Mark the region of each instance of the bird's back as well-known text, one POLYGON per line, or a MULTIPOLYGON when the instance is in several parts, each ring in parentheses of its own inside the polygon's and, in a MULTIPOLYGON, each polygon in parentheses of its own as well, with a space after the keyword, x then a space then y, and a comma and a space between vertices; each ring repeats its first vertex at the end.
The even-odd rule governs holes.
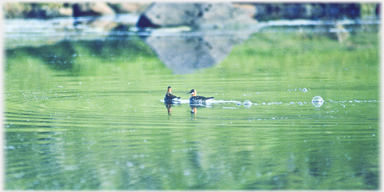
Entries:
POLYGON ((167 93, 165 96, 164 101, 167 102, 171 102, 175 99, 180 99, 180 97, 178 97, 170 93, 167 93))

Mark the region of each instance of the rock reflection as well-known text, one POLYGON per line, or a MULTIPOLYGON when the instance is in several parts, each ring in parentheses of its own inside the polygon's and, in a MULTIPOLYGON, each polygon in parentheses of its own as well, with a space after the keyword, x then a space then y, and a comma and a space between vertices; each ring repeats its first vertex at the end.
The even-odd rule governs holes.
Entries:
POLYGON ((142 38, 156 53, 161 61, 176 74, 184 74, 193 73, 195 69, 206 68, 211 67, 223 60, 230 52, 233 46, 241 43, 247 39, 251 34, 256 31, 248 30, 232 33, 230 31, 216 30, 212 30, 208 31, 204 31, 172 34, 168 33, 164 34, 155 33, 142 38))

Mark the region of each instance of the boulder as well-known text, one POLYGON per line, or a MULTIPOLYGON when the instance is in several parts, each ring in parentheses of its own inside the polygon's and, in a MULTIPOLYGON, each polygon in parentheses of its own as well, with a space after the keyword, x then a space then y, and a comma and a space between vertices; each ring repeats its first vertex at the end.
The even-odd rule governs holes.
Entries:
POLYGON ((32 10, 32 6, 31 4, 19 3, 12 3, 6 2, 8 3, 4 3, 3 6, 5 17, 6 18, 21 18, 25 15, 32 10))
POLYGON ((230 3, 159 3, 152 3, 140 16, 136 26, 141 27, 154 27, 152 28, 165 27, 190 26, 194 28, 212 28, 225 27, 225 25, 253 24, 258 23, 249 16, 244 10, 235 7, 230 3))
POLYGON ((69 5, 65 3, 49 3, 45 4, 41 3, 6 3, 4 6, 5 13, 5 17, 8 18, 38 18, 47 19, 57 17, 68 17, 72 16, 73 12, 71 7, 67 6, 69 5))
POLYGON ((232 4, 235 6, 233 7, 239 8, 245 11, 245 12, 250 18, 254 18, 256 16, 257 12, 256 6, 255 6, 251 4, 245 4, 241 3, 241 4, 236 3, 232 4))
POLYGON ((116 13, 120 14, 125 13, 137 13, 143 11, 143 9, 149 5, 148 3, 134 3, 120 2, 118 3, 108 3, 108 4, 115 12, 116 13))
POLYGON ((71 8, 62 7, 58 9, 59 16, 69 17, 73 15, 73 9, 71 8))
POLYGON ((77 3, 73 4, 73 14, 75 17, 84 16, 96 16, 113 14, 115 13, 114 10, 105 3, 101 2, 94 2, 90 3, 77 3))

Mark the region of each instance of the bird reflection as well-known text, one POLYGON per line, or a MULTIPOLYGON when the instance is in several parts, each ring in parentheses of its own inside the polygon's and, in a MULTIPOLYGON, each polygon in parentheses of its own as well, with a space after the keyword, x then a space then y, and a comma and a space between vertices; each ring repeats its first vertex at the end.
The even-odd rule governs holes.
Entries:
POLYGON ((167 112, 168 110, 168 115, 171 115, 172 111, 171 107, 172 109, 172 104, 166 104, 167 112))
POLYGON ((190 104, 191 112, 191 114, 193 114, 195 118, 193 119, 196 120, 197 108, 199 108, 212 107, 212 105, 208 104, 190 104))
POLYGON ((197 112, 197 110, 195 106, 191 106, 191 114, 196 114, 197 112))
POLYGON ((196 121, 196 119, 197 107, 192 105, 190 105, 191 109, 191 114, 193 114, 193 119, 192 120, 196 121))

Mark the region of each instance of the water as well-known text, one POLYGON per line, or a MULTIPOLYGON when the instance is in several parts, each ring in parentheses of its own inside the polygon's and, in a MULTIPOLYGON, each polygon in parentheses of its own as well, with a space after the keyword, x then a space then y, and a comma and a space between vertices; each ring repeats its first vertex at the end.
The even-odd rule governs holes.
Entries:
MULTIPOLYGON (((358 31, 350 36, 349 42, 341 44, 327 34, 269 30, 249 33, 240 32, 238 36, 228 33, 204 33, 204 37, 188 34, 183 36, 168 34, 165 38, 194 43, 197 37, 201 43, 185 45, 199 45, 201 50, 207 42, 213 47, 210 55, 224 54, 209 61, 194 60, 202 65, 177 66, 165 59, 167 54, 160 53, 148 40, 153 37, 141 38, 136 35, 110 35, 102 39, 69 39, 41 45, 19 45, 11 36, 6 49, 4 82, 5 106, 4 111, 5 189, 59 189, 66 190, 135 189, 232 189, 378 189, 379 159, 379 74, 378 37, 377 32, 368 30, 358 31), (191 107, 188 103, 190 89, 197 90, 198 95, 216 98, 205 106, 191 107), (168 106, 162 102, 168 86, 172 86, 172 93, 182 98, 182 103, 168 106), (315 96, 320 96, 324 101, 320 107, 312 102, 315 96)), ((166 40, 158 37, 160 43, 166 40)))

